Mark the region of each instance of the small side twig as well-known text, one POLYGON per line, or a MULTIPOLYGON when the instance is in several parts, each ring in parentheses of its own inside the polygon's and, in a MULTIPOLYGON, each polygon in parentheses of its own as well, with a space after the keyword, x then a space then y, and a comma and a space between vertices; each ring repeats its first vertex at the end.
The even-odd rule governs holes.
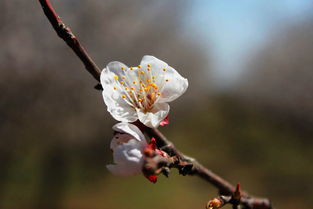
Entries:
POLYGON ((217 209, 221 208, 225 205, 228 204, 232 204, 233 208, 234 209, 238 209, 238 207, 242 202, 243 200, 240 188, 240 184, 237 184, 237 186, 235 192, 230 196, 224 196, 222 195, 218 197, 213 198, 213 199, 208 202, 206 208, 209 209, 217 209))

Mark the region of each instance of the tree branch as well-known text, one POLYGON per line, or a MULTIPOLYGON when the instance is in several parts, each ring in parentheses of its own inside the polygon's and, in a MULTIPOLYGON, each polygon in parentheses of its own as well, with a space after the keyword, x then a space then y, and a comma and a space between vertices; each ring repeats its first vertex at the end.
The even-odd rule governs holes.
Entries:
MULTIPOLYGON (((236 192, 236 188, 227 181, 216 174, 210 170, 206 168, 197 161, 191 157, 187 156, 175 148, 174 144, 167 139, 158 129, 146 128, 146 132, 150 137, 154 137, 156 139, 158 147, 160 147, 163 151, 167 152, 171 156, 175 156, 179 158, 183 162, 187 162, 189 166, 191 163, 193 167, 187 170, 190 170, 186 173, 182 173, 185 175, 194 175, 199 177, 209 182, 219 190, 219 194, 223 196, 232 196, 236 192)), ((247 209, 271 209, 272 207, 270 202, 267 198, 262 198, 254 197, 247 193, 241 191, 240 194, 242 198, 240 203, 247 209)), ((175 164, 182 164, 181 161, 175 164)), ((178 167, 176 166, 169 166, 172 167, 178 167)))
MULTIPOLYGON (((158 147, 167 153, 173 158, 170 159, 158 158, 154 161, 160 160, 160 164, 163 166, 174 167, 178 168, 183 175, 195 175, 209 182, 218 189, 221 195, 228 195, 229 197, 223 200, 225 204, 231 200, 236 190, 236 188, 228 182, 216 174, 206 168, 194 159, 187 156, 175 148, 174 144, 166 139, 166 137, 157 129, 146 128, 145 131, 150 137, 154 137, 156 139, 158 147)), ((99 82, 101 71, 82 46, 75 35, 71 31, 62 21, 53 8, 49 0, 39 0, 40 3, 45 14, 59 37, 63 39, 67 44, 75 53, 83 63, 87 71, 99 82)), ((242 192, 241 194, 243 202, 241 202, 245 208, 254 209, 272 209, 270 202, 266 199, 252 197, 246 193, 242 192)), ((154 164, 151 160, 149 163, 149 172, 159 172, 162 170, 154 171, 150 168, 157 168, 159 164, 154 164)))
POLYGON ((100 77, 101 71, 86 51, 82 46, 75 35, 72 32, 70 28, 65 25, 61 19, 57 14, 53 8, 49 0, 39 0, 39 1, 46 16, 50 22, 56 32, 60 38, 62 38, 67 44, 75 53, 80 59, 83 63, 87 71, 98 81, 100 81, 100 77))

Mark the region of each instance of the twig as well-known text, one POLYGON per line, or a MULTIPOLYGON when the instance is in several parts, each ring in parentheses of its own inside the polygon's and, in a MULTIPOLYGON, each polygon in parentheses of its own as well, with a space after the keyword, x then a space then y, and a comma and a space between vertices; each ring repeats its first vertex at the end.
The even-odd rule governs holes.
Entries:
POLYGON ((53 8, 49 0, 39 0, 39 1, 46 16, 50 22, 56 32, 60 38, 62 38, 67 44, 75 53, 78 56, 85 66, 86 70, 98 81, 100 81, 100 77, 101 71, 82 46, 75 35, 72 32, 70 28, 65 25, 61 19, 57 14, 53 8))
MULTIPOLYGON (((189 157, 185 155, 175 148, 174 144, 167 140, 165 136, 157 129, 152 129, 148 128, 144 130, 150 137, 154 137, 157 141, 157 146, 166 152, 171 156, 178 158, 175 160, 171 159, 171 160, 167 162, 170 166, 170 162, 175 163, 177 168, 181 169, 182 174, 196 175, 207 181, 216 187, 221 195, 233 195, 235 191, 235 187, 231 185, 231 184, 203 166, 194 159, 189 157), (189 169, 185 170, 182 168, 189 167, 189 169)), ((71 31, 63 22, 57 14, 53 8, 49 0, 39 0, 39 1, 46 16, 55 30, 59 37, 63 39, 70 47, 80 59, 83 63, 87 71, 99 82, 101 71, 94 62, 83 47, 82 47, 77 38, 71 31)), ((242 193, 242 197, 245 201, 241 203, 247 208, 254 209, 272 209, 270 202, 266 199, 256 198, 252 197, 246 193, 242 193)), ((161 158, 163 161, 165 160, 161 158)))
POLYGON ((209 209, 217 209, 221 208, 225 205, 228 204, 232 204, 233 208, 234 209, 238 209, 238 206, 243 203, 243 202, 245 198, 243 196, 242 198, 242 193, 240 188, 240 184, 237 184, 237 186, 235 192, 230 196, 221 196, 214 198, 208 202, 206 208, 209 209))

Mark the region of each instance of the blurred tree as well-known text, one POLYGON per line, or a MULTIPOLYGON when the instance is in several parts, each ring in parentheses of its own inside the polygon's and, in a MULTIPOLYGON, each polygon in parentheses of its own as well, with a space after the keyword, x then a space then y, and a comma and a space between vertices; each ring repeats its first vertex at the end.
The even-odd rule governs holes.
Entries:
POLYGON ((245 97, 249 101, 256 104, 262 105, 277 113, 281 113, 296 121, 301 126, 312 131, 313 115, 313 69, 312 71, 313 61, 312 57, 313 51, 313 27, 312 18, 299 25, 293 25, 276 35, 256 56, 249 66, 249 72, 243 76, 241 88, 241 92, 245 97))

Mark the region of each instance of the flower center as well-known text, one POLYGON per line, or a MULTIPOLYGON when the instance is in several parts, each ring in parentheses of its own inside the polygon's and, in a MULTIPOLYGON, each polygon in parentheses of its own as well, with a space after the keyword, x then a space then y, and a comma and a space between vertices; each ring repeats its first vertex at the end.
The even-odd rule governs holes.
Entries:
POLYGON ((119 84, 113 87, 115 91, 119 88, 122 93, 121 97, 129 104, 134 107, 147 110, 151 110, 153 108, 153 104, 155 104, 162 95, 162 91, 164 86, 170 80, 165 78, 164 79, 164 74, 167 70, 166 68, 160 69, 151 69, 151 65, 149 63, 145 69, 145 70, 139 65, 136 67, 131 67, 127 69, 123 67, 120 69, 126 71, 125 76, 118 77, 120 76, 115 75, 114 78, 119 84))

